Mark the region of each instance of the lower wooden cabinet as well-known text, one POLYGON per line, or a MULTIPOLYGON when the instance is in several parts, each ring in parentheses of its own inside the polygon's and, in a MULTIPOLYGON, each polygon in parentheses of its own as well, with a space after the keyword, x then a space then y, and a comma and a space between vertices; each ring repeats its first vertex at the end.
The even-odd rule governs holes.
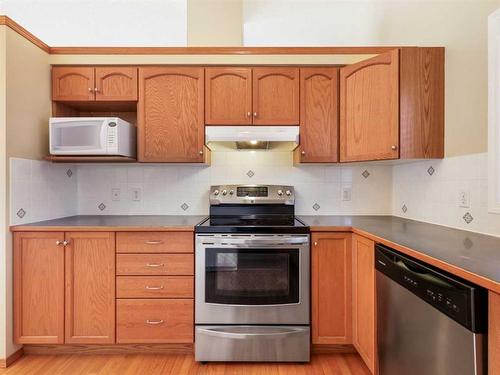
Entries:
POLYGON ((312 275, 311 279, 312 287, 312 344, 352 344, 351 292, 352 288, 352 275, 351 270, 352 264, 351 233, 337 233, 320 232, 312 234, 312 275))
POLYGON ((355 347, 367 366, 373 374, 377 374, 376 329, 376 300, 375 277, 375 269, 374 262, 375 256, 374 241, 353 233, 352 238, 352 312, 353 316, 352 325, 353 343, 355 347))
POLYGON ((119 299, 117 302, 117 343, 192 343, 194 340, 194 303, 192 299, 119 299))
POLYGON ((500 295, 490 291, 489 296, 488 317, 489 321, 488 326, 488 375, 500 375, 500 295))

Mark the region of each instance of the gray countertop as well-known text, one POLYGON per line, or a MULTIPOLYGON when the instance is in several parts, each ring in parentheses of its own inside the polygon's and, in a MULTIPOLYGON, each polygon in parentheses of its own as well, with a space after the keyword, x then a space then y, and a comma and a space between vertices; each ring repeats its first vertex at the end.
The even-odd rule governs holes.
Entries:
POLYGON ((312 228, 332 227, 352 227, 394 243, 411 249, 415 251, 499 283, 500 283, 500 238, 462 230, 391 216, 299 216, 300 219, 312 228))

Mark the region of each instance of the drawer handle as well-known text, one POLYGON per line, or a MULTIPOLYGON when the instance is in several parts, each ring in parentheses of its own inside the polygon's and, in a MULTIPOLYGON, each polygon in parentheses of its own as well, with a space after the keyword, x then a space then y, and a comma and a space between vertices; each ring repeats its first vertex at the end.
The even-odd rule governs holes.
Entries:
POLYGON ((152 245, 156 245, 163 244, 163 241, 159 240, 149 240, 144 242, 146 243, 144 244, 152 245))
POLYGON ((165 322, 163 321, 165 320, 148 320, 150 319, 146 320, 146 323, 150 325, 159 325, 165 322))
POLYGON ((145 288, 148 290, 160 290, 164 289, 164 286, 146 286, 145 288))
POLYGON ((149 267, 162 267, 165 265, 162 263, 147 263, 146 266, 149 267))

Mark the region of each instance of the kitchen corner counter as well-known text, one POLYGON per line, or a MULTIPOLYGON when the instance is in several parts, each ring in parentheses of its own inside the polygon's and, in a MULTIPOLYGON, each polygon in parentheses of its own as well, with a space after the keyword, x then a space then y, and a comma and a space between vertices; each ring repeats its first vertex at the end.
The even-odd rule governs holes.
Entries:
POLYGON ((207 216, 177 215, 79 215, 51 220, 43 221, 20 225, 10 226, 12 232, 25 231, 187 231, 194 232, 194 226, 204 220, 207 216))
POLYGON ((391 216, 298 216, 304 223, 311 227, 311 231, 350 231, 384 244, 409 255, 490 289, 500 293, 500 238, 462 230, 391 216))

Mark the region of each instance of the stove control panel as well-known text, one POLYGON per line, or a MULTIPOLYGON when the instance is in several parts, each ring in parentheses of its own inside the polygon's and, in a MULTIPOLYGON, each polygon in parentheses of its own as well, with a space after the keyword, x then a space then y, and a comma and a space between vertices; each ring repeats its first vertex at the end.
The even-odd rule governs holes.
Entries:
POLYGON ((295 201, 293 186, 281 185, 217 185, 210 188, 210 205, 229 204, 282 204, 293 205, 295 201))

